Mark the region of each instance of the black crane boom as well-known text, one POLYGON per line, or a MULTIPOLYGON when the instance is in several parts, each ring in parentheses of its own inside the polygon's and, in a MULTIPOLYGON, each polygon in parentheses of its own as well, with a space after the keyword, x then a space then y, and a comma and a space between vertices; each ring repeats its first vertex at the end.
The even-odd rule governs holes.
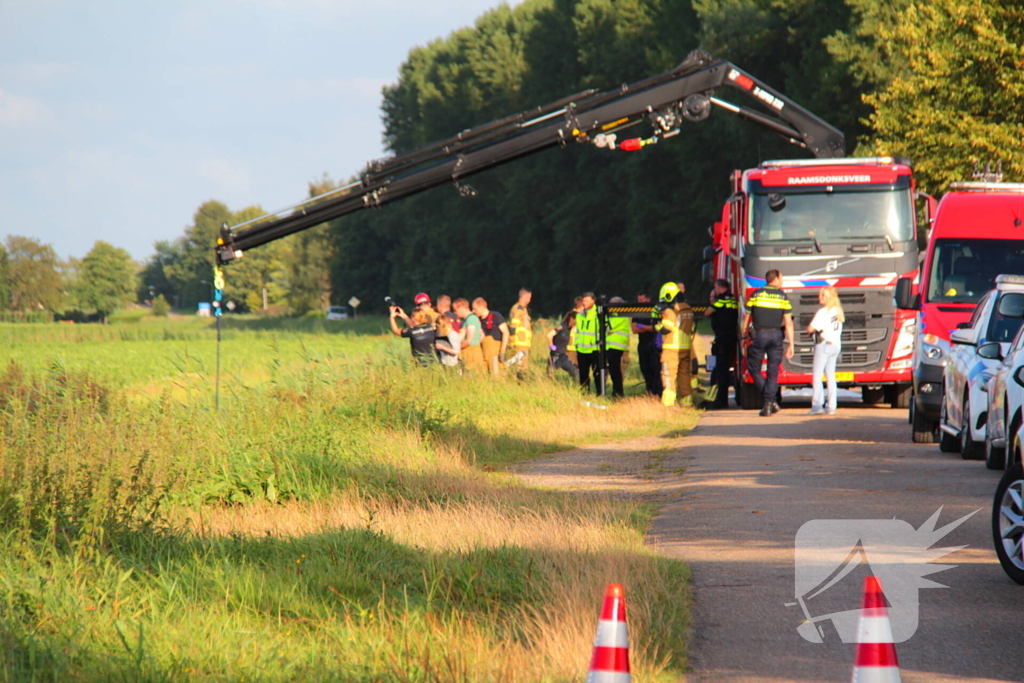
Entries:
POLYGON ((727 61, 717 60, 703 51, 694 51, 677 67, 664 73, 606 92, 585 91, 539 107, 470 129, 438 142, 404 154, 370 163, 358 182, 236 226, 224 226, 217 247, 217 262, 223 265, 241 256, 244 251, 365 208, 378 206, 451 182, 458 184, 461 179, 548 148, 573 143, 590 143, 600 147, 630 151, 679 133, 684 120, 698 122, 708 117, 713 104, 772 130, 821 158, 837 158, 845 155, 844 133, 727 61), (715 91, 726 85, 759 101, 771 115, 714 97, 715 91), (646 118, 654 127, 653 138, 618 141, 617 132, 646 118))

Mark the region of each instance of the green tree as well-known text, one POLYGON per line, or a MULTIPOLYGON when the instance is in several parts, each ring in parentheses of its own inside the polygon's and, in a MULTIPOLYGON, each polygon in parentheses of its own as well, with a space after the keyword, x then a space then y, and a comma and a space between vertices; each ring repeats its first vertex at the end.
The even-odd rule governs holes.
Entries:
POLYGON ((118 310, 133 300, 136 290, 135 268, 128 252, 103 241, 97 241, 91 250, 81 261, 75 288, 75 299, 83 309, 95 311, 104 322, 111 313, 118 310))
POLYGON ((912 158, 922 187, 933 192, 943 190, 951 181, 968 179, 974 163, 1001 160, 1010 179, 1024 179, 1024 106, 1024 7, 1014 0, 933 0, 927 3, 914 1, 890 21, 877 23, 878 44, 891 70, 891 78, 885 89, 865 96, 865 101, 875 108, 869 119, 875 136, 865 149, 881 154, 898 154, 912 158))
POLYGON ((8 252, 4 246, 0 243, 0 310, 9 310, 11 303, 10 277, 8 259, 8 252))
POLYGON ((159 294, 153 299, 152 310, 153 315, 157 317, 166 317, 169 315, 170 309, 169 303, 163 294, 159 294))
POLYGON ((58 259, 52 247, 32 238, 10 235, 5 240, 7 259, 8 286, 10 294, 10 309, 16 311, 34 311, 45 310, 53 312, 60 309, 63 298, 61 275, 58 269, 58 259))

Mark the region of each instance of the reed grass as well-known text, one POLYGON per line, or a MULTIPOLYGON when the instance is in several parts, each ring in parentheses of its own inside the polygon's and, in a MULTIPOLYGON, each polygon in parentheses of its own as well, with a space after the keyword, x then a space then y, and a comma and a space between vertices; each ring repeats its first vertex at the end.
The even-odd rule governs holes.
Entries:
MULTIPOLYGON (((643 544, 643 531, 653 510, 643 505, 529 489, 499 468, 515 460, 625 433, 691 427, 695 416, 635 398, 598 410, 583 404, 574 388, 536 374, 521 381, 460 377, 435 368, 411 368, 403 353, 378 353, 360 362, 337 362, 312 353, 282 360, 260 384, 236 383, 219 413, 211 407, 202 378, 180 376, 149 395, 62 364, 41 371, 12 364, 0 376, 0 610, 0 681, 571 681, 584 676, 605 583, 626 584, 635 681, 671 680, 684 669, 688 595, 686 567, 657 556, 643 544)), ((318 332, 297 333, 303 345, 316 340, 318 332)), ((239 343, 250 341, 260 330, 241 330, 239 343)))

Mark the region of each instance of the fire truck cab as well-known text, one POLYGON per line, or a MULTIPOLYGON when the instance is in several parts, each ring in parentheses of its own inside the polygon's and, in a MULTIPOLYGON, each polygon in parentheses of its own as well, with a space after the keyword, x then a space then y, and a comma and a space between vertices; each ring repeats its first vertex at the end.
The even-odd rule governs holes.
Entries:
MULTIPOLYGON (((910 160, 897 157, 856 158, 766 161, 756 168, 732 173, 732 194, 713 230, 713 246, 706 251, 705 279, 728 279, 741 303, 741 314, 751 291, 764 285, 766 272, 775 268, 783 274, 783 287, 792 301, 797 350, 793 358, 785 361, 779 375, 779 386, 792 388, 810 385, 814 342, 804 330, 819 307, 817 294, 822 286, 836 287, 846 314, 836 378, 843 387, 861 387, 865 403, 887 402, 905 408, 909 402, 915 318, 911 312, 896 310, 893 297, 898 278, 916 278, 918 269, 917 227, 914 206, 914 178, 910 160)), ((747 409, 763 405, 745 368, 745 349, 741 349, 734 369, 739 388, 738 404, 747 409)))

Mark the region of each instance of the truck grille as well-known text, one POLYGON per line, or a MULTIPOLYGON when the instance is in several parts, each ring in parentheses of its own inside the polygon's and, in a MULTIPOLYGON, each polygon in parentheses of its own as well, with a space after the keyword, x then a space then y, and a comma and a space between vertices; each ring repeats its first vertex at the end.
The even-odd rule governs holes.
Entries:
MULTIPOLYGON (((876 351, 868 351, 866 352, 841 352, 837 364, 837 368, 857 368, 877 364, 881 358, 881 353, 876 351)), ((812 368, 814 354, 797 354, 789 361, 795 366, 803 368, 812 368)))
MULTIPOLYGON (((871 328, 849 329, 845 324, 841 337, 841 341, 843 345, 852 344, 868 344, 884 340, 887 336, 889 330, 882 328, 883 329, 871 328)), ((797 336, 797 344, 801 345, 812 344, 813 342, 812 336, 804 332, 800 332, 797 336)))
MULTIPOLYGON (((867 300, 866 294, 861 292, 857 293, 839 293, 840 302, 844 307, 854 305, 865 305, 867 300)), ((801 306, 820 306, 818 298, 818 294, 804 294, 800 295, 799 302, 801 306)))

